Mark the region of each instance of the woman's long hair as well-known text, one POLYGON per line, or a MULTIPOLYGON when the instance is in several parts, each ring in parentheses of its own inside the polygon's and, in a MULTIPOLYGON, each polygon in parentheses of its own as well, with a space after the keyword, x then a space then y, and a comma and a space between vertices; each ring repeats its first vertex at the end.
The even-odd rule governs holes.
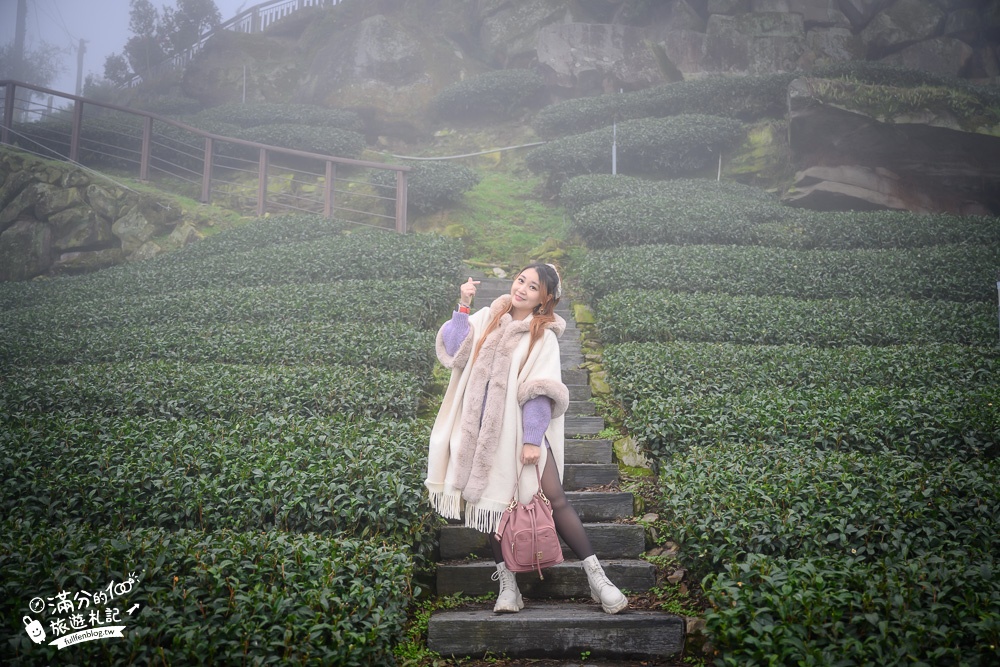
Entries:
MULTIPOLYGON (((532 263, 522 269, 517 276, 529 269, 534 269, 539 277, 539 288, 541 295, 541 300, 539 304, 533 311, 533 316, 529 330, 530 335, 528 352, 525 359, 529 356, 534 345, 541 337, 547 325, 555 321, 554 310, 560 299, 556 295, 559 291, 560 278, 554 266, 542 263, 532 263)), ((483 332, 473 354, 471 363, 474 363, 486 339, 499 325, 500 319, 506 314, 513 311, 513 303, 506 310, 499 312, 492 318, 483 332)))

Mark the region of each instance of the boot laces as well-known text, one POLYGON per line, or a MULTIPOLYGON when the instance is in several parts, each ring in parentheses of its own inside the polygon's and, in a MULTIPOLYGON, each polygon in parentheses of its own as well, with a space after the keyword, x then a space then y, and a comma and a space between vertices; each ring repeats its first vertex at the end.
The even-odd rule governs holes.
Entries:
POLYGON ((496 570, 491 576, 491 581, 499 581, 500 585, 500 594, 507 590, 513 591, 513 588, 510 584, 510 578, 504 575, 500 570, 496 570))

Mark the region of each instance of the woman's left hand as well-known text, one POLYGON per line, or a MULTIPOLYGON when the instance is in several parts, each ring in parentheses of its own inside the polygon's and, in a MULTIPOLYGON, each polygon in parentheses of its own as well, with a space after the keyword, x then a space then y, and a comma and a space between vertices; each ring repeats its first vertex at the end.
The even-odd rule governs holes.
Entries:
POLYGON ((521 459, 522 464, 527 465, 536 464, 540 459, 541 451, 541 447, 538 445, 528 443, 524 443, 522 448, 521 459))

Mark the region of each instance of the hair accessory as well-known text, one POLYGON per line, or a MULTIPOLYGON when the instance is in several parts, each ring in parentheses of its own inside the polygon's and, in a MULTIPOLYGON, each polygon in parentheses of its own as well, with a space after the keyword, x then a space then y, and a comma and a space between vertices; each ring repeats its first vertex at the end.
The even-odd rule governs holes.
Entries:
POLYGON ((549 263, 545 265, 547 265, 553 272, 556 276, 557 281, 554 296, 555 299, 561 299, 562 295, 562 290, 561 277, 558 272, 554 264, 549 263))

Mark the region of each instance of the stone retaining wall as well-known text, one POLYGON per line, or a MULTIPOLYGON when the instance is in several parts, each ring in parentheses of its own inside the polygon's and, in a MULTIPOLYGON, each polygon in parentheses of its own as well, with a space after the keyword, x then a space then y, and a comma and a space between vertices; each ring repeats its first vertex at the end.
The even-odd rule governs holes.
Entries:
POLYGON ((83 273, 123 262, 147 258, 184 244, 200 235, 179 207, 149 195, 140 194, 69 165, 45 160, 11 149, 2 149, 0 153, 0 281, 28 280, 39 276, 83 273))

